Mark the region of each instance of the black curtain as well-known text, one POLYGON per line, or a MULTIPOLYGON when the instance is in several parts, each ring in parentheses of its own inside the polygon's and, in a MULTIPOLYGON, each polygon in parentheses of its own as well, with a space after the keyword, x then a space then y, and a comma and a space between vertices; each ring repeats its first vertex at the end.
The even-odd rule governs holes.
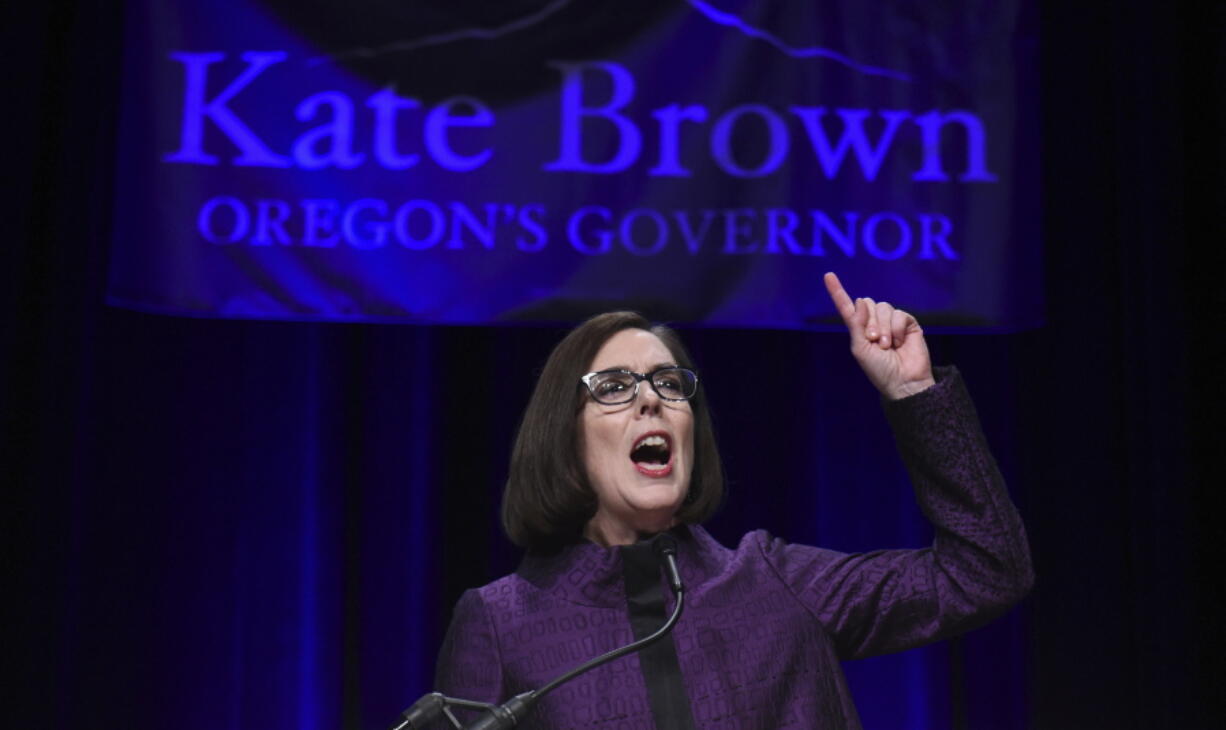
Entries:
MULTIPOLYGON (((18 674, 11 703, 14 727, 161 727, 238 718, 267 727, 308 727, 308 718, 339 717, 347 728, 372 727, 429 685, 429 658, 458 593, 514 568, 494 516, 509 443, 535 370, 560 332, 545 328, 448 328, 207 321, 150 316, 103 306, 114 165, 121 10, 100 1, 29 6, 7 28, 9 201, 0 361, 6 507, 6 562, 17 572, 8 603, 17 607, 6 664, 18 674), (183 706, 172 687, 217 685, 235 685, 224 707, 183 706), (242 667, 269 665, 284 641, 305 647, 298 663, 266 676, 241 676, 242 667), (315 705, 264 717, 260 695, 285 691, 315 705), (257 595, 241 595, 252 574, 267 583, 257 595), (312 626, 341 627, 322 640, 312 626)), ((1035 593, 1001 626, 937 649, 948 683, 932 688, 954 727, 1101 728, 1214 727, 1215 680, 1223 675, 1216 550, 1220 529, 1221 367, 1211 353, 1219 336, 1222 231, 1226 12, 1221 5, 1129 3, 1045 3, 1040 7, 1042 159, 1046 326, 1016 334, 932 337, 937 359, 958 363, 970 384, 1030 532, 1038 576, 1035 593), (999 647, 1016 645, 1008 667, 994 667, 999 647), (991 704, 1022 709, 1003 719, 991 704)), ((733 482, 732 502, 711 527, 718 535, 764 525, 783 535, 830 533, 838 549, 877 547, 876 540, 913 537, 874 491, 863 498, 796 489, 783 503, 757 483, 830 482, 847 476, 798 455, 800 431, 851 459, 870 456, 887 435, 874 416, 847 416, 874 405, 868 385, 833 394, 808 381, 796 384, 802 411, 754 390, 755 376, 818 371, 831 383, 859 383, 841 337, 800 333, 695 331, 686 333, 707 376, 733 482), (793 515, 806 498, 824 517, 803 527, 793 515), (828 524, 845 513, 861 522, 834 535, 828 524)), ((866 720, 888 728, 892 714, 862 705, 866 720)), ((896 479, 900 467, 886 464, 882 479, 896 479)))

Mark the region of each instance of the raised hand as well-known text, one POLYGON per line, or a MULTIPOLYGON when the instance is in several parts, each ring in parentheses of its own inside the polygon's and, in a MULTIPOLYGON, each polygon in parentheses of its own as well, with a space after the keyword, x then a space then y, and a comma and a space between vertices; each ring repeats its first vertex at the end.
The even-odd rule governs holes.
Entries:
POLYGON ((935 383, 928 351, 921 327, 912 315, 885 302, 876 302, 870 298, 858 298, 853 302, 834 273, 828 271, 823 278, 826 288, 836 308, 849 330, 851 341, 851 352, 876 388, 889 399, 899 399, 922 391, 935 383))

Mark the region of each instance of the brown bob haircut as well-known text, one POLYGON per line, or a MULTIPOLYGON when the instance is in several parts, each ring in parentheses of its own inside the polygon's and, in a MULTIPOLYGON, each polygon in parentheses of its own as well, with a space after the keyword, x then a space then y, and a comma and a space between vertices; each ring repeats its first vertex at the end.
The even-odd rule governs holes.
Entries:
MULTIPOLYGON (((571 331, 554 349, 545 364, 526 409, 513 448, 502 504, 502 524, 512 542, 532 552, 550 552, 581 539, 584 527, 597 511, 597 497, 589 482, 580 454, 579 414, 591 395, 579 379, 587 373, 598 351, 614 334, 627 329, 644 329, 658 336, 680 367, 695 368, 692 360, 674 330, 659 324, 655 326, 638 313, 622 311, 595 315, 571 331)), ((701 386, 690 402, 693 414, 694 464, 687 496, 676 516, 681 523, 698 524, 710 517, 723 500, 724 482, 708 406, 701 386)))

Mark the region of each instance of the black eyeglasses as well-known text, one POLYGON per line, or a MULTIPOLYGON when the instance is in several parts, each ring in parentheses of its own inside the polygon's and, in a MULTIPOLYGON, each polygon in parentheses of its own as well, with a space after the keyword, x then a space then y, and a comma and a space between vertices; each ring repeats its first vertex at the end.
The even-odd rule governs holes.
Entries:
POLYGON ((690 369, 670 366, 657 369, 646 374, 620 369, 605 370, 584 375, 580 379, 597 402, 607 405, 616 405, 632 402, 637 396, 640 381, 647 380, 653 389, 662 399, 670 401, 684 401, 693 397, 697 391, 698 381, 697 374, 690 369))

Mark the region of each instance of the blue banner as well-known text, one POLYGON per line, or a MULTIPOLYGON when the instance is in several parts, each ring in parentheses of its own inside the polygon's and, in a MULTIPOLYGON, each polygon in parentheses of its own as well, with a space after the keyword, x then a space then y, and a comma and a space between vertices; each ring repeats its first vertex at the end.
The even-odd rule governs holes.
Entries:
POLYGON ((853 291, 901 303, 932 327, 1015 330, 1041 320, 1035 47, 1020 3, 971 1, 940 4, 718 0, 599 2, 298 3, 287 0, 146 0, 129 4, 117 203, 108 297, 111 304, 166 313, 215 317, 464 323, 570 320, 610 308, 638 308, 657 318, 719 326, 819 328, 839 322, 820 282, 823 271, 836 270, 853 291))

